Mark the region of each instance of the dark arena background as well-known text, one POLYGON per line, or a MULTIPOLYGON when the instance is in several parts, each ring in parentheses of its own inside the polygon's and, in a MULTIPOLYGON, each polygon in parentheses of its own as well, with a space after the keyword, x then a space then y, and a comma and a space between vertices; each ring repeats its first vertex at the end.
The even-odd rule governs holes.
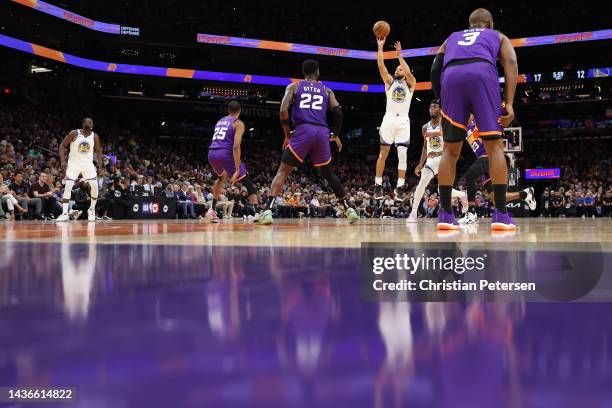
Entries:
MULTIPOLYGON (((314 2, 234 1, 0 0, 0 407, 52 406, 59 407, 612 407, 612 94, 612 21, 603 3, 583 1, 539 2, 314 2), (508 192, 520 198, 499 207, 478 176, 474 203, 453 198, 450 217, 471 214, 479 221, 444 230, 436 223, 443 210, 436 177, 426 188, 421 202, 413 202, 424 139, 421 129, 429 120, 433 100, 431 68, 439 47, 451 33, 469 28, 468 17, 479 6, 491 11, 497 29, 510 39, 518 57, 518 83, 513 105, 515 117, 502 139, 509 161, 508 192), (302 62, 317 59, 322 83, 333 91, 342 109, 341 150, 331 141, 331 163, 318 168, 315 157, 303 157, 277 194, 270 190, 280 165, 293 152, 301 123, 285 151, 280 115, 286 86, 303 81, 302 62), (395 41, 416 80, 409 112, 410 137, 404 186, 398 186, 398 147, 391 146, 381 183, 374 185, 387 99, 377 64, 377 42, 371 27, 381 19, 392 27, 383 49, 387 69, 392 75, 398 65, 395 41), (212 194, 220 173, 209 164, 209 145, 229 128, 218 129, 231 101, 239 101, 244 133, 239 151, 228 145, 229 169, 237 150, 249 176, 225 174, 212 194), (517 229, 496 230, 498 212, 512 215, 517 229), (450 260, 450 269, 430 271, 426 261, 450 260), (414 293, 409 288, 413 280, 440 283, 414 293), (339 198, 334 180, 324 172, 331 167, 347 195, 339 198), (482 289, 460 285, 472 281, 498 282, 482 289), (410 271, 407 259, 424 263, 410 271)), ((454 187, 462 195, 467 191, 466 173, 476 159, 467 141, 458 159, 454 187)), ((501 91, 505 92, 504 68, 497 64, 501 91)), ((394 91, 389 101, 407 97, 394 91)))

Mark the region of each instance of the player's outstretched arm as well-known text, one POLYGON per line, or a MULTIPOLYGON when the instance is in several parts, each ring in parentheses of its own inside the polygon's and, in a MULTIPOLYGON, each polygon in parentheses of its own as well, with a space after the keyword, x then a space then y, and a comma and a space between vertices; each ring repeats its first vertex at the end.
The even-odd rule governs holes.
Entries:
POLYGON ((499 56, 499 60, 504 70, 505 83, 506 115, 499 118, 499 123, 504 127, 508 127, 514 118, 513 104, 517 84, 518 74, 518 66, 516 54, 511 42, 505 35, 500 34, 501 39, 501 43, 499 56))
POLYGON ((284 131, 285 139, 283 147, 287 144, 289 139, 290 133, 289 107, 293 101, 294 97, 297 87, 297 83, 293 83, 287 86, 285 93, 281 102, 280 111, 280 117, 281 125, 284 131))
POLYGON ((335 142, 340 152, 342 149, 342 143, 340 138, 340 134, 343 120, 343 112, 341 107, 335 96, 334 92, 330 89, 326 88, 329 97, 328 108, 331 112, 332 116, 331 137, 331 141, 335 142))
POLYGON ((235 131, 234 135, 233 152, 233 156, 235 167, 235 172, 231 177, 230 182, 233 183, 238 179, 240 171, 241 153, 241 144, 242 138, 245 132, 245 126, 244 122, 238 119, 233 124, 235 131))
POLYGON ((397 41, 394 46, 397 52, 397 56, 401 67, 405 74, 406 81, 412 90, 414 91, 416 84, 416 79, 412 73, 409 66, 405 61, 401 54, 402 49, 400 41, 397 41))
POLYGON ((66 152, 69 148, 71 142, 76 138, 77 134, 78 133, 74 130, 73 130, 64 138, 60 145, 59 150, 60 159, 60 163, 62 170, 66 170, 66 152))
POLYGON ((94 137, 94 149, 95 149, 98 166, 98 176, 103 178, 104 174, 104 165, 102 151, 102 146, 100 138, 98 134, 96 133, 94 137))
POLYGON ((383 81, 386 87, 390 85, 393 81, 393 77, 389 74, 384 62, 384 58, 383 49, 385 42, 386 38, 377 38, 378 49, 377 54, 377 64, 381 78, 383 81))

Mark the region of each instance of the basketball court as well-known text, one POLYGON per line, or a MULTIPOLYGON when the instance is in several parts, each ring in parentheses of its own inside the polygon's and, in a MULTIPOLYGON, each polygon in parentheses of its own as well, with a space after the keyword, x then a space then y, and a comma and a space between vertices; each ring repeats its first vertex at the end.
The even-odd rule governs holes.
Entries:
POLYGON ((451 236, 438 236, 433 221, 425 220, 408 229, 403 220, 364 220, 350 227, 345 220, 277 220, 273 226, 264 228, 237 219, 220 223, 133 221, 0 224, 2 247, 0 327, 4 327, 0 342, 0 375, 4 383, 65 384, 75 389, 78 399, 59 406, 82 407, 107 406, 285 406, 289 405, 318 406, 459 406, 462 401, 481 406, 498 406, 500 399, 515 398, 541 406, 538 401, 558 401, 549 406, 575 406, 571 401, 592 401, 591 407, 610 404, 610 350, 611 342, 610 303, 553 303, 523 302, 479 304, 396 302, 366 302, 361 298, 360 247, 362 242, 427 242, 456 241, 508 243, 600 243, 610 263, 612 224, 609 219, 535 219, 518 219, 519 231, 515 236, 492 236, 486 219, 474 229, 451 236))

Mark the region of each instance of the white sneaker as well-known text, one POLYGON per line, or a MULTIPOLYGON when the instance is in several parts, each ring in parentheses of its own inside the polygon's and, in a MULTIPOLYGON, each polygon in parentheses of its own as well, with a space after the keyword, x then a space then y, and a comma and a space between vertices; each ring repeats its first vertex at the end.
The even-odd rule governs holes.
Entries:
POLYGON ((407 219, 406 218, 406 222, 407 224, 416 223, 418 222, 417 215, 418 214, 411 213, 407 219))
POLYGON ((534 191, 533 187, 529 187, 523 190, 527 195, 527 196, 524 201, 525 201, 531 211, 535 210, 537 206, 537 202, 534 198, 534 191))
POLYGON ((478 217, 475 213, 469 212, 468 212, 460 219, 458 221, 460 225, 472 225, 477 223, 478 221, 478 217))
POLYGON ((206 213, 206 217, 213 223, 219 223, 220 221, 216 212, 214 209, 210 208, 206 213))
POLYGON ((96 220, 95 210, 93 209, 89 209, 88 212, 88 221, 91 222, 95 222, 96 220))
POLYGON ((57 218, 56 218, 55 222, 65 222, 70 221, 71 218, 70 217, 68 214, 63 213, 57 218))

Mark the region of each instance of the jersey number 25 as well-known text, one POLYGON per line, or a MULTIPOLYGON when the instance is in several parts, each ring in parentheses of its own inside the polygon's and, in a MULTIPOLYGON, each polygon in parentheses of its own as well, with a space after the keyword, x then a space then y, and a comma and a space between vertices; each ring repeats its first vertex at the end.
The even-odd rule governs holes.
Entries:
POLYGON ((225 138, 228 128, 226 127, 216 127, 213 136, 212 140, 222 140, 225 138))
POLYGON ((324 98, 320 95, 314 95, 306 93, 301 94, 299 109, 305 109, 322 110, 322 105, 324 98))
POLYGON ((464 46, 469 46, 475 43, 476 40, 480 34, 480 32, 468 32, 470 33, 465 33, 462 35, 464 39, 457 42, 457 44, 464 46))

